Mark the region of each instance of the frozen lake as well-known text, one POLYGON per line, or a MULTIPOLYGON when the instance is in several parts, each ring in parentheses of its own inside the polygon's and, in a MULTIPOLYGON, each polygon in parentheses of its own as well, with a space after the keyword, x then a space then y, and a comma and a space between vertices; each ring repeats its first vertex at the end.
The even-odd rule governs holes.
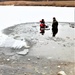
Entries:
MULTIPOLYGON (((72 59, 73 62, 74 54, 73 56, 74 48, 74 44, 73 42, 75 38, 74 39, 75 34, 74 36, 75 27, 73 30, 70 26, 69 28, 69 22, 74 22, 74 14, 75 8, 69 7, 48 7, 40 6, 42 7, 38 6, 0 6, 0 31, 5 28, 18 24, 19 24, 21 25, 19 25, 13 29, 13 26, 11 29, 8 29, 11 30, 15 32, 13 32, 8 36, 1 33, 0 34, 1 37, 0 38, 1 42, 0 43, 1 47, 9 47, 20 48, 25 45, 26 48, 27 46, 28 45, 24 42, 20 40, 21 41, 17 40, 16 40, 10 37, 17 37, 17 35, 20 39, 22 38, 26 39, 27 36, 27 39, 30 38, 29 40, 31 40, 32 42, 32 40, 37 42, 38 39, 38 43, 37 43, 35 48, 34 46, 30 54, 28 55, 40 56, 40 55, 48 57, 52 57, 56 59, 58 59, 60 56, 61 58, 60 57, 61 61, 62 59, 64 60, 68 60, 72 59), (38 28, 39 24, 35 23, 38 22, 43 18, 47 23, 52 21, 53 16, 54 18, 55 16, 58 21, 59 22, 63 22, 65 23, 60 23, 59 26, 59 33, 57 35, 56 41, 53 41, 52 37, 51 39, 51 24, 49 23, 50 29, 50 31, 46 32, 46 34, 42 37, 39 33, 39 28, 38 30, 38 31, 34 31, 38 29, 35 29, 38 28), (28 22, 35 22, 31 24, 27 24, 25 27, 25 23, 27 23, 28 22), (42 45, 41 46, 42 42, 47 43, 47 46, 42 45), (56 51, 58 56, 56 58, 56 54, 54 54, 55 49, 57 49, 57 51, 56 51), (66 50, 66 54, 63 56, 61 55, 65 53, 66 50), (20 23, 24 23, 24 25, 23 25, 20 23), (64 22, 68 22, 67 24, 64 22), (33 26, 37 26, 35 28, 33 26), (44 50, 42 48, 45 47, 44 50), (51 45, 53 46, 50 47, 50 45, 51 45), (29 31, 33 30, 32 31, 32 32, 29 31), (38 32, 37 33, 37 34, 34 33, 38 32), (40 36, 41 40, 39 38, 40 36), (59 43, 60 44, 60 48, 59 45, 59 43), (67 32, 70 31, 69 33, 67 32), (57 44, 54 43, 56 42, 57 44), (49 41, 50 39, 50 43, 49 41), (38 47, 39 45, 39 49, 38 47), (59 46, 59 50, 58 49, 59 46), (69 56, 70 58, 68 58, 69 56), (63 41, 64 40, 66 41, 63 41), (64 47, 65 46, 67 47, 64 47), (51 48, 51 51, 50 49, 51 48), (41 49, 41 52, 40 50, 41 49), (68 56, 65 56, 66 55, 68 56)), ((10 54, 10 49, 9 52, 7 48, 7 51, 3 51, 6 53, 6 52, 10 54)), ((8 32, 8 30, 6 31, 8 32)))
POLYGON ((73 75, 75 74, 74 70, 75 66, 75 30, 75 25, 73 28, 72 26, 73 24, 68 22, 74 22, 75 8, 69 7, 48 7, 40 6, 42 7, 36 6, 37 7, 33 6, 0 6, 0 31, 4 29, 4 35, 1 31, 0 34, 0 75, 29 75, 36 75, 40 74, 45 75, 58 75, 56 74, 60 71, 62 71, 66 73, 66 75, 73 75), (56 17, 58 21, 58 22, 62 22, 64 23, 59 23, 58 30, 58 32, 55 38, 52 37, 52 29, 51 31, 52 19, 54 17, 56 17), (38 32, 40 32, 39 27, 39 21, 43 18, 44 18, 46 22, 46 25, 48 25, 50 29, 51 30, 46 30, 44 35, 42 35, 38 32), (16 25, 17 23, 17 26, 12 26, 15 25, 16 25), (31 22, 33 23, 28 23, 31 22), (8 35, 5 35, 6 34, 8 35))
POLYGON ((33 56, 38 57, 36 56, 44 57, 48 58, 48 57, 52 59, 58 60, 69 61, 74 62, 74 58, 75 46, 75 42, 74 44, 75 38, 75 28, 70 27, 68 23, 59 23, 58 30, 58 32, 55 38, 52 37, 51 23, 47 23, 45 24, 49 25, 50 30, 46 30, 44 35, 42 35, 38 32, 40 32, 39 27, 39 23, 34 22, 36 23, 28 23, 27 25, 27 23, 16 25, 18 26, 11 27, 4 30, 4 33, 8 35, 10 37, 6 38, 4 36, 5 40, 4 42, 4 40, 2 41, 3 37, 1 39, 2 42, 1 45, 0 47, 8 47, 13 48, 15 49, 13 53, 13 50, 10 49, 10 50, 7 49, 3 51, 2 49, 1 52, 5 53, 3 54, 14 55, 15 57, 16 53, 17 52, 21 51, 20 53, 21 55, 25 53, 25 49, 23 52, 23 49, 21 49, 24 45, 27 50, 28 49, 29 49, 29 53, 26 55, 31 56, 33 56), (24 42, 23 42, 21 39, 22 39, 29 40, 24 42), (27 47, 26 43, 28 43, 28 46, 30 46, 30 48, 26 48, 27 47), (12 37, 14 38, 16 39, 12 39, 12 37), (17 50, 18 49, 20 50, 17 50))

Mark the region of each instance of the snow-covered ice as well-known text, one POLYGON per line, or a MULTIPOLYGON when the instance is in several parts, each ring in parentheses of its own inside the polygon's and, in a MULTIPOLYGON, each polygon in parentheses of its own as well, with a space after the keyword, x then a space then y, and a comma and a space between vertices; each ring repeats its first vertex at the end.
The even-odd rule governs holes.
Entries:
MULTIPOLYGON (((43 7, 37 6, 23 6, 25 7, 19 6, 20 7, 16 6, 0 6, 0 47, 4 47, 17 48, 19 49, 23 47, 23 46, 27 48, 31 47, 29 46, 28 46, 26 41, 25 40, 21 40, 22 36, 25 39, 27 39, 37 43, 29 55, 33 55, 35 56, 39 55, 51 57, 57 59, 55 58, 59 58, 59 57, 66 60, 66 55, 69 57, 73 53, 74 49, 74 38, 75 40, 74 36, 75 36, 74 34, 75 28, 71 28, 69 25, 70 22, 74 23, 74 12, 75 8, 71 7, 47 7, 41 6, 43 7), (48 22, 52 22, 52 18, 55 17, 57 18, 58 22, 63 22, 59 24, 59 31, 56 37, 57 38, 52 38, 51 35, 52 34, 51 29, 51 23, 48 22), (39 32, 39 22, 43 17, 45 20, 47 25, 49 25, 50 29, 51 30, 46 30, 46 32, 44 36, 40 35, 39 32), (14 28, 13 29, 12 34, 6 35, 1 32, 3 29, 14 25, 18 25, 14 28), (12 37, 17 37, 15 36, 19 36, 19 39, 15 39, 12 37), (56 54, 54 54, 55 49, 56 50, 56 54), (72 49, 70 53, 69 53, 70 49, 72 49), (61 53, 62 54, 65 56, 62 57, 61 53), (53 52, 53 53, 49 53, 50 51, 53 52), (59 48, 61 50, 58 50, 58 46, 59 48), (28 23, 29 21, 29 25, 28 23), (40 51, 39 49, 40 47, 40 51), (64 54, 65 51, 65 55, 64 54), (69 54, 67 54, 68 52, 69 54), (69 47, 71 48, 68 48, 69 47), (67 49, 69 50, 66 50, 67 49), (57 55, 59 56, 56 56, 57 55)), ((68 58, 67 59, 68 60, 73 59, 73 55, 72 57, 68 58)), ((22 53, 26 51, 24 49, 24 51, 22 53)))

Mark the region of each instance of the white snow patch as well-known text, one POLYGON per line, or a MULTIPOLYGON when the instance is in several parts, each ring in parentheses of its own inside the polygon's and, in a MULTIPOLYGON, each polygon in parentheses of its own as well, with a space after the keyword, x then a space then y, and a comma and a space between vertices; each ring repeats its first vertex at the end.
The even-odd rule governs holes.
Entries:
POLYGON ((17 54, 22 55, 26 55, 29 51, 29 49, 24 49, 23 51, 17 52, 17 54))
POLYGON ((12 48, 19 49, 23 47, 29 48, 31 46, 28 46, 26 41, 17 40, 11 37, 8 37, 8 36, 1 33, 0 40, 0 47, 8 47, 12 48))
POLYGON ((59 74, 57 75, 65 75, 67 74, 63 71, 61 71, 57 73, 59 74))

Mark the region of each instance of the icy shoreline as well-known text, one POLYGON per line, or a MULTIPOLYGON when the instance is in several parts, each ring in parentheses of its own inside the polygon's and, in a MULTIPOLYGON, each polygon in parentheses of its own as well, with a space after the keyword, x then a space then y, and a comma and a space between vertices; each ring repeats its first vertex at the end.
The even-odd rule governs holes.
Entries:
MULTIPOLYGON (((52 37, 51 28, 51 23, 45 23, 49 26, 50 30, 46 30, 45 35, 41 35, 39 32, 39 23, 24 23, 20 24, 17 24, 19 25, 9 27, 7 28, 2 31, 4 34, 3 33, 1 37, 0 35, 0 40, 2 36, 2 40, 4 35, 4 40, 6 37, 6 42, 4 45, 9 45, 11 45, 12 42, 14 42, 10 39, 16 40, 14 41, 18 40, 20 41, 19 44, 20 45, 21 45, 20 43, 22 41, 25 39, 28 46, 30 46, 30 48, 27 48, 23 47, 20 49, 13 48, 7 47, 0 47, 0 74, 7 75, 5 74, 10 75, 30 75, 28 74, 33 75, 46 75, 44 74, 48 75, 53 74, 51 75, 56 75, 60 72, 63 72, 67 74, 68 75, 73 75, 75 74, 74 70, 75 60, 74 62, 75 43, 74 44, 75 39, 74 36, 75 38, 74 31, 75 33, 75 28, 72 28, 69 23, 60 23, 59 26, 59 31, 55 38, 52 37), (28 51, 27 49, 29 49, 29 53, 28 51), (26 52, 27 50, 27 54, 25 54, 26 52), (6 35, 8 38, 7 40, 6 35), (16 54, 19 53, 20 55, 16 54)), ((18 44, 17 42, 16 47, 18 44)), ((1 39, 0 43, 2 41, 1 39)))
POLYGON ((74 34, 75 28, 70 27, 70 23, 60 23, 59 26, 59 31, 56 37, 57 38, 52 38, 51 35, 51 25, 50 21, 49 23, 45 23, 50 27, 50 29, 48 32, 47 30, 44 36, 42 36, 39 32, 39 23, 35 23, 31 22, 33 23, 27 23, 19 24, 15 26, 9 27, 3 30, 3 33, 7 34, 8 36, 14 38, 16 40, 20 40, 22 41, 24 39, 30 40, 29 41, 34 43, 36 45, 33 45, 32 49, 31 47, 29 52, 28 55, 33 56, 38 56, 42 55, 40 56, 51 57, 53 59, 62 60, 62 59, 66 61, 66 60, 69 61, 74 61, 74 48, 75 44, 74 43, 75 39, 74 36, 75 36, 74 34), (70 31, 69 33, 67 32, 70 31), (55 53, 56 50, 56 55, 55 53))

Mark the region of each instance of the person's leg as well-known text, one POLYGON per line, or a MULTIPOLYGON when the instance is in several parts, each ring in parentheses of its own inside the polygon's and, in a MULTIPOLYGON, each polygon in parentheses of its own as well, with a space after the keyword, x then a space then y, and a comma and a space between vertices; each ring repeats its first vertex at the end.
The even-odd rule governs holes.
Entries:
POLYGON ((52 37, 55 37, 55 31, 56 30, 52 29, 52 37))
POLYGON ((55 34, 53 34, 53 37, 55 37, 55 34))
POLYGON ((44 35, 45 31, 46 30, 42 30, 42 35, 44 35))
POLYGON ((55 29, 53 33, 53 37, 55 37, 58 32, 58 29, 55 29))

